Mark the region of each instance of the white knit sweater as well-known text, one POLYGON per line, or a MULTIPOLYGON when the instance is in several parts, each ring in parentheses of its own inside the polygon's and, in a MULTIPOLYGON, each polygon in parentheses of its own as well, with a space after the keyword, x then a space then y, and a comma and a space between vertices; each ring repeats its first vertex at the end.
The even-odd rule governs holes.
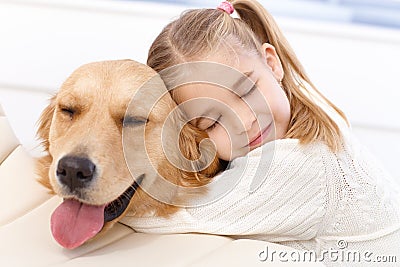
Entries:
MULTIPOLYGON (((341 150, 337 153, 332 153, 327 146, 319 142, 301 146, 296 139, 284 139, 269 143, 251 152, 245 157, 235 159, 230 169, 224 172, 225 177, 231 177, 232 181, 238 180, 233 189, 222 197, 210 203, 196 207, 183 208, 169 219, 154 217, 137 218, 128 214, 122 221, 137 231, 149 233, 179 233, 196 232, 223 235, 240 238, 248 238, 276 242, 302 250, 313 250, 319 255, 325 251, 334 250, 343 251, 343 243, 348 251, 371 252, 368 257, 373 260, 375 256, 397 256, 397 267, 400 263, 400 191, 398 186, 370 155, 351 136, 347 135, 341 150), (339 248, 337 242, 342 242, 339 248)), ((324 263, 335 266, 349 266, 355 263, 344 260, 330 260, 325 254, 324 263)), ((359 266, 366 266, 362 258, 359 266)), ((212 188, 208 194, 214 193, 212 188)))

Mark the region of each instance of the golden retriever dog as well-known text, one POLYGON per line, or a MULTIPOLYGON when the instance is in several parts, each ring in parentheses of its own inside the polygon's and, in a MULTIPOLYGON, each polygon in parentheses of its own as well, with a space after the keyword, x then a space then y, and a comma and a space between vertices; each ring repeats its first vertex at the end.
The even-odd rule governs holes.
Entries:
MULTIPOLYGON (((180 153, 188 160, 198 160, 200 156, 199 143, 208 136, 187 123, 180 129, 172 124, 165 124, 166 119, 177 106, 167 92, 156 102, 148 115, 140 114, 142 105, 149 105, 148 100, 153 93, 151 87, 147 88, 141 101, 134 102, 127 113, 128 106, 138 89, 153 77, 157 77, 157 73, 147 66, 131 60, 117 60, 91 63, 81 66, 68 77, 41 115, 37 134, 47 154, 37 161, 37 171, 39 175, 39 182, 48 188, 51 192, 63 198, 63 202, 56 208, 51 217, 51 231, 57 242, 64 247, 70 249, 78 247, 98 234, 107 230, 128 212, 139 216, 150 213, 159 216, 167 216, 177 211, 177 207, 154 198, 143 190, 140 184, 148 178, 147 170, 155 168, 159 175, 169 182, 184 187, 197 187, 207 184, 219 170, 219 162, 217 158, 205 159, 212 163, 202 170, 197 172, 182 170, 169 161, 161 144, 162 131, 168 133, 167 138, 177 138, 180 147, 174 153, 180 153), (141 172, 134 178, 127 164, 123 144, 123 129, 128 129, 128 133, 136 133, 138 140, 140 132, 145 134, 147 156, 138 156, 132 159, 137 161, 135 166, 143 166, 134 173, 141 172), (152 166, 142 159, 149 157, 152 166)), ((135 134, 127 144, 135 146, 135 134)), ((175 122, 182 120, 181 116, 172 115, 175 122)), ((135 151, 135 147, 129 147, 130 150, 135 151)))

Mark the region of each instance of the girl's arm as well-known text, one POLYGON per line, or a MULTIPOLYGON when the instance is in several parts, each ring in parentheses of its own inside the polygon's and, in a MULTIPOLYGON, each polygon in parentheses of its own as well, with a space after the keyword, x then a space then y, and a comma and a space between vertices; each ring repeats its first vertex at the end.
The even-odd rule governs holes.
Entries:
POLYGON ((211 183, 209 191, 204 197, 207 201, 200 206, 188 207, 182 209, 170 218, 147 217, 143 218, 125 217, 122 222, 141 232, 156 233, 175 233, 196 232, 234 236, 246 236, 263 235, 262 239, 272 241, 301 240, 309 239, 315 236, 326 211, 326 199, 327 189, 325 175, 325 169, 322 161, 323 153, 329 153, 329 149, 321 143, 315 143, 307 145, 300 145, 296 139, 284 139, 269 143, 251 152, 247 156, 233 160, 231 168, 215 178, 216 183, 211 183), (225 194, 221 195, 221 189, 225 189, 225 194))

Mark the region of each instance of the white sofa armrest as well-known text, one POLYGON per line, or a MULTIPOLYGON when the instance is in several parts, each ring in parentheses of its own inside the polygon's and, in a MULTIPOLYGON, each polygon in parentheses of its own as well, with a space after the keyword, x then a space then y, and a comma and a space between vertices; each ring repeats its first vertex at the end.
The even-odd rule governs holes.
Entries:
POLYGON ((0 134, 1 138, 0 145, 0 166, 2 163, 8 156, 19 144, 19 142, 14 134, 8 121, 4 111, 2 107, 0 103, 0 134))

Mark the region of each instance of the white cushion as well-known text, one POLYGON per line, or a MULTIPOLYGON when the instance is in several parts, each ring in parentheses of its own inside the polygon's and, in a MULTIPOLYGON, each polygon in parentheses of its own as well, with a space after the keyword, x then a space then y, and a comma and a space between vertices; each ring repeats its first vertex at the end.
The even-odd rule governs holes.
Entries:
MULTIPOLYGON (((295 250, 281 245, 266 242, 253 240, 233 240, 227 237, 199 234, 155 235, 136 233, 131 229, 121 224, 117 224, 108 232, 74 250, 67 250, 59 246, 53 239, 49 230, 49 221, 51 213, 61 201, 59 197, 53 197, 35 209, 11 223, 0 228, 0 266, 68 266, 72 267, 79 266, 112 266, 116 264, 123 266, 169 266, 173 267, 186 266, 282 266, 288 266, 288 263, 280 262, 276 256, 274 263, 259 261, 259 254, 267 247, 271 250, 292 252, 295 250)), ((318 263, 290 263, 296 266, 324 266, 318 263)))
POLYGON ((26 151, 22 146, 18 146, 3 162, 0 166, 0 178, 1 186, 0 203, 2 203, 0 210, 0 226, 8 223, 25 214, 50 198, 50 197, 45 188, 36 181, 34 165, 34 160, 26 151))

